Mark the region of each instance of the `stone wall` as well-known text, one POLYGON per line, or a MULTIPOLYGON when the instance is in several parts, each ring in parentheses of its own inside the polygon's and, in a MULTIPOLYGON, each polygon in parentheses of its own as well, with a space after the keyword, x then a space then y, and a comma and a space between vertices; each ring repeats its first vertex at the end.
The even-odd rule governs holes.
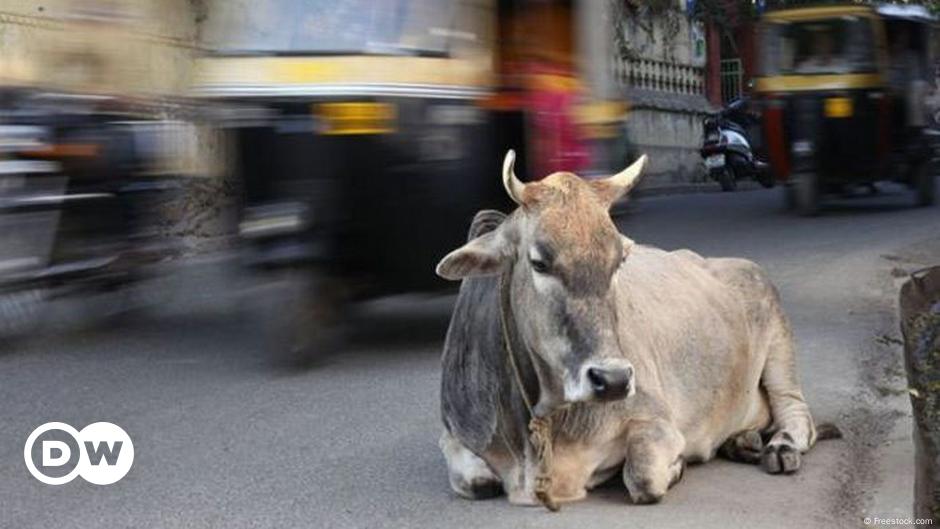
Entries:
POLYGON ((621 0, 613 0, 614 47, 612 65, 614 79, 631 107, 626 123, 631 149, 636 153, 646 152, 650 157, 650 168, 642 185, 651 186, 704 181, 705 172, 698 152, 702 142, 702 123, 706 113, 713 110, 705 97, 705 54, 704 31, 700 24, 689 19, 678 4, 670 9, 656 11, 621 0))
POLYGON ((627 119, 628 139, 631 143, 630 148, 636 153, 647 153, 650 157, 650 168, 644 180, 644 186, 659 186, 678 183, 701 182, 705 180, 705 171, 699 152, 703 137, 702 121, 709 108, 704 98, 700 96, 693 97, 672 95, 664 97, 660 94, 645 92, 633 92, 631 96, 632 109, 627 119))

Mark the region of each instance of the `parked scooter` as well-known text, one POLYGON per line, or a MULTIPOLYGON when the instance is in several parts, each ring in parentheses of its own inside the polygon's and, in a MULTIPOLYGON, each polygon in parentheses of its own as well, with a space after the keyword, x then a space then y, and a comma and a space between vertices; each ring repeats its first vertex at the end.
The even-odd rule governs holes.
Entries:
POLYGON ((752 144, 748 131, 749 126, 758 122, 758 118, 748 110, 748 98, 739 98, 730 103, 720 111, 707 117, 704 122, 704 142, 700 152, 705 164, 709 177, 717 181, 723 191, 732 191, 736 189, 738 180, 753 178, 766 188, 772 187, 774 182, 767 163, 757 158, 752 149, 752 144))

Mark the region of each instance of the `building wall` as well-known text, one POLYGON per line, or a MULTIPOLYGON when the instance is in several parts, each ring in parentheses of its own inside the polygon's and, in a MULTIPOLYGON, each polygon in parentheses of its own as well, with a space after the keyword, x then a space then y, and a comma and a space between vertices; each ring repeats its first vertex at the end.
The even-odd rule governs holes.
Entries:
POLYGON ((651 186, 702 181, 706 175, 698 152, 702 141, 702 122, 706 112, 712 109, 705 97, 706 31, 700 24, 690 20, 679 7, 656 14, 642 8, 631 8, 629 4, 615 11, 614 21, 615 43, 613 68, 615 81, 632 108, 625 123, 633 154, 646 153, 650 156, 650 168, 642 185, 651 186))
POLYGON ((159 125, 162 154, 150 169, 157 174, 186 176, 184 199, 170 203, 168 232, 197 239, 222 235, 232 228, 223 215, 234 194, 232 182, 225 180, 226 146, 223 135, 210 124, 200 121, 198 112, 186 101, 191 85, 194 61, 199 53, 199 20, 205 16, 203 0, 2 0, 0 8, 0 86, 17 86, 74 93, 131 97, 152 115, 163 120, 159 125))
POLYGON ((0 81, 6 84, 31 85, 73 91, 109 94, 174 96, 184 92, 189 86, 192 61, 196 48, 196 24, 190 0, 50 0, 41 2, 26 0, 5 0, 0 7, 0 81))

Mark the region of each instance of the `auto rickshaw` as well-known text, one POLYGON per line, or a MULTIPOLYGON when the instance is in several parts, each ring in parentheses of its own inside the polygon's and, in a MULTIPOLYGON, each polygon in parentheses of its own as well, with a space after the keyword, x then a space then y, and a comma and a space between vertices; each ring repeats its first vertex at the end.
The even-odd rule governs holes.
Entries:
POLYGON ((933 204, 935 169, 931 164, 932 148, 925 130, 927 114, 924 102, 929 67, 937 55, 938 34, 935 19, 922 6, 888 5, 878 7, 855 5, 806 7, 768 12, 762 18, 759 31, 760 49, 760 72, 755 88, 762 103, 764 135, 767 155, 776 178, 785 185, 787 204, 806 216, 816 214, 825 193, 840 193, 860 185, 874 189, 875 181, 892 180, 906 184, 914 190, 916 205, 933 204))
POLYGON ((608 156, 624 106, 597 96, 606 93, 592 73, 602 71, 604 54, 575 40, 575 26, 607 3, 561 1, 459 0, 450 1, 402 0, 392 2, 268 0, 249 3, 222 1, 209 4, 205 41, 209 51, 197 69, 196 96, 223 109, 219 126, 226 131, 235 153, 231 168, 244 188, 239 227, 247 267, 265 274, 299 273, 307 283, 297 301, 279 311, 302 315, 290 331, 292 350, 305 348, 303 335, 322 331, 323 319, 334 318, 348 302, 407 292, 430 292, 452 287, 434 275, 435 262, 464 241, 473 214, 483 208, 510 208, 498 175, 506 150, 516 148, 523 172, 540 176, 550 169, 608 172, 623 163, 608 156))
POLYGON ((0 338, 25 335, 41 323, 46 300, 88 294, 113 296, 111 308, 120 313, 145 307, 135 286, 159 272, 162 261, 175 254, 178 249, 163 236, 162 227, 166 224, 165 203, 179 197, 182 173, 166 143, 180 124, 163 118, 175 96, 169 71, 138 68, 141 56, 168 62, 175 50, 156 39, 140 37, 143 32, 153 30, 153 20, 140 16, 152 2, 129 2, 59 1, 53 14, 37 16, 34 3, 14 2, 4 8, 14 12, 0 22, 0 31, 12 35, 0 61, 0 227, 0 338))

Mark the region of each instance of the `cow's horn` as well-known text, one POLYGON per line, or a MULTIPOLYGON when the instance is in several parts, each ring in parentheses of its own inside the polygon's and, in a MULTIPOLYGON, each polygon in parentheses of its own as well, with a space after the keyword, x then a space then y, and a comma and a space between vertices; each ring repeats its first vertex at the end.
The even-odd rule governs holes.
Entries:
POLYGON ((521 205, 523 200, 523 192, 525 188, 525 184, 520 181, 516 176, 514 172, 515 152, 511 148, 507 153, 503 165, 503 180, 504 186, 508 194, 513 201, 521 205))
POLYGON ((607 178, 605 182, 617 189, 620 197, 627 193, 639 182, 639 178, 646 163, 648 158, 646 154, 644 154, 628 167, 619 173, 607 178))

